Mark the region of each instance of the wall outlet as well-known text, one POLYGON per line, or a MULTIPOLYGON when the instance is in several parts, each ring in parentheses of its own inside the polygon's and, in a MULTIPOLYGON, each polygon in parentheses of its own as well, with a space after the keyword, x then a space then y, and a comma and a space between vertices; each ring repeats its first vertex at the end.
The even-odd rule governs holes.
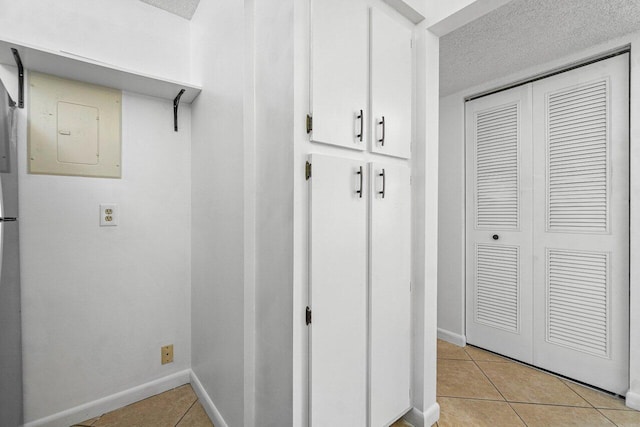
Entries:
POLYGON ((100 204, 100 226, 117 226, 119 219, 119 214, 118 205, 114 204, 100 204))
POLYGON ((172 363, 173 361, 173 344, 172 344, 165 346, 161 347, 161 363, 163 364, 172 363))

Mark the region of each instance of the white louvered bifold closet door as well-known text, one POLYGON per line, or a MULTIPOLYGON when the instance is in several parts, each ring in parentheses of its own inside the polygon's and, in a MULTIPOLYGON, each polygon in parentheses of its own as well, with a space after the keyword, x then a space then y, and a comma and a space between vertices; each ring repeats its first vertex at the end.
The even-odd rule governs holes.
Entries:
POLYGON ((628 387, 629 199, 628 53, 533 83, 534 212, 534 363, 538 366, 623 395, 628 387))
POLYGON ((626 393, 628 386, 629 324, 629 100, 628 54, 623 54, 506 91, 473 100, 466 104, 467 182, 467 270, 466 335, 470 343, 619 394, 626 393))
POLYGON ((532 356, 531 342, 532 338, 531 307, 525 303, 531 300, 531 159, 530 96, 530 86, 524 86, 466 103, 467 179, 467 321, 466 337, 469 343, 530 363, 532 356))

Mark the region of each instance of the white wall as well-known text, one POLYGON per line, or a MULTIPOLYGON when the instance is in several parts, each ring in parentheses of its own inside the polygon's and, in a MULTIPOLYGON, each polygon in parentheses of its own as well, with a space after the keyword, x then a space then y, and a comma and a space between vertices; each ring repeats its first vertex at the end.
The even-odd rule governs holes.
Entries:
POLYGON ((439 50, 439 38, 426 29, 426 22, 417 27, 416 42, 417 51, 416 60, 416 140, 412 171, 413 199, 413 226, 412 283, 414 298, 412 307, 414 336, 413 349, 413 405, 420 413, 419 417, 410 416, 409 420, 416 425, 432 425, 439 418, 439 407, 436 401, 436 345, 438 260, 440 256, 437 249, 438 235, 438 149, 438 136, 439 50))
POLYGON ((190 76, 189 21, 139 1, 125 0, 60 0, 0 0, 0 38, 17 41, 57 51, 63 51, 134 71, 181 81, 189 81, 190 76))
POLYGON ((245 329, 253 330, 253 325, 245 325, 244 228, 245 169, 244 162, 245 16, 244 2, 202 0, 192 20, 192 69, 194 79, 203 86, 202 92, 193 104, 192 145, 192 368, 226 423, 231 426, 244 426, 245 329))
POLYGON ((256 172, 256 360, 256 408, 255 417, 258 425, 268 427, 292 425, 293 409, 293 318, 292 314, 294 285, 293 278, 294 259, 293 238, 294 173, 300 170, 294 166, 294 34, 294 0, 256 0, 255 5, 255 56, 256 172))
MULTIPOLYGON (((631 199, 630 208, 630 321, 630 355, 629 359, 630 389, 626 396, 626 405, 640 411, 640 333, 638 333, 638 325, 640 325, 640 235, 639 228, 635 225, 640 223, 640 127, 638 121, 631 119, 630 124, 630 195, 631 199)), ((630 117, 637 117, 640 112, 640 56, 637 52, 640 48, 640 33, 636 33, 627 38, 631 45, 630 76, 630 117)))
POLYGON ((427 25, 432 25, 449 17, 455 13, 475 2, 472 0, 451 0, 444 2, 440 0, 426 0, 426 7, 428 12, 427 25))
POLYGON ((181 131, 175 134, 172 127, 172 104, 164 100, 124 93, 122 109, 122 179, 85 178, 28 174, 26 170, 26 110, 21 110, 18 142, 20 169, 20 211, 25 421, 33 421, 188 368, 190 364, 190 173, 190 108, 184 105, 180 115, 181 131), (99 203, 118 203, 121 223, 115 227, 99 227, 99 203), (160 346, 174 343, 175 363, 162 366, 160 362, 160 346))
MULTIPOLYGON (((180 112, 181 130, 173 133, 171 102, 124 93, 122 120, 122 180, 26 174, 26 110, 20 110, 19 138, 22 287, 25 406, 25 421, 32 421, 142 384, 190 367, 190 139, 190 107, 184 104, 180 112), (98 228, 98 205, 105 202, 116 202, 121 208, 121 224, 114 228, 98 228), (159 346, 169 343, 175 345, 175 363, 163 366, 159 362, 159 346)), ((189 80, 189 22, 141 2, 85 0, 54 1, 48 0, 0 1, 0 38, 67 52, 140 72, 181 80, 189 80)))
POLYGON ((440 143, 439 162, 440 168, 439 187, 438 291, 438 328, 440 334, 462 346, 464 331, 464 310, 460 308, 465 296, 464 289, 465 273, 464 269, 465 221, 464 125, 464 99, 459 93, 440 99, 440 143))
POLYGON ((507 3, 512 0, 450 0, 446 1, 438 0, 426 0, 427 17, 426 24, 429 30, 434 34, 441 37, 450 32, 507 3))
POLYGON ((397 11, 408 19, 415 24, 417 24, 421 22, 425 19, 427 7, 427 0, 383 0, 387 3, 397 11))
MULTIPOLYGON (((0 425, 21 425, 23 418, 22 357, 20 281, 19 260, 19 229, 20 225, 19 221, 0 225, 0 255, 1 259, 0 274, 0 340, 2 344, 0 348, 0 397, 0 425)), ((15 108, 9 108, 7 101, 0 101, 0 148, 3 160, 0 175, 0 184, 2 195, 2 216, 6 217, 19 216, 18 205, 18 172, 16 167, 17 161, 17 141, 13 131, 16 127, 15 108)), ((4 86, 6 82, 0 82, 0 99, 7 100, 7 94, 4 86)))
POLYGON ((403 0, 403 2, 407 4, 410 7, 423 16, 426 16, 427 2, 426 0, 403 0))

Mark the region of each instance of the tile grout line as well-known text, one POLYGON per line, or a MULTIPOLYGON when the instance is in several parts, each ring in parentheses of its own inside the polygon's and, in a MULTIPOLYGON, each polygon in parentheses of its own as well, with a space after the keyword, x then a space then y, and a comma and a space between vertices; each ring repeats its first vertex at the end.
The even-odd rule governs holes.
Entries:
POLYGON ((176 423, 174 427, 177 427, 186 415, 195 405, 199 400, 197 397, 195 400, 184 413, 176 423))
MULTIPOLYGON (((589 407, 582 407, 570 405, 559 405, 539 403, 527 402, 512 402, 514 403, 529 404, 533 405, 546 406, 567 407, 578 408, 593 409, 602 416, 609 421, 615 426, 618 427, 618 426, 614 421, 610 419, 603 413, 597 408, 588 400, 579 393, 568 386, 564 380, 554 375, 549 375, 557 379, 568 389, 589 405, 589 407)), ((502 393, 498 388, 491 380, 488 376, 476 362, 476 360, 463 348, 465 352, 473 361, 480 370, 502 396, 504 397, 502 393)), ((510 402, 505 398, 505 400, 526 426, 527 426, 526 422, 522 418, 518 412, 514 409, 510 402)), ((515 363, 512 360, 511 363, 515 363)))
POLYGON ((469 400, 487 402, 505 402, 505 400, 501 400, 485 398, 471 397, 452 396, 446 395, 439 395, 436 397, 441 397, 451 399, 469 400))
MULTIPOLYGON (((568 385, 566 380, 562 380, 563 383, 587 402, 591 407, 599 412, 608 419, 605 414, 600 411, 601 409, 610 410, 631 411, 633 411, 633 409, 626 409, 606 408, 601 408, 597 407, 589 401, 586 397, 582 396, 579 392, 574 390, 570 387, 568 385)), ((612 419, 610 421, 613 423, 612 419)), ((581 384, 576 384, 579 385, 581 384)), ((586 386, 581 386, 584 387, 586 386)))
MULTIPOLYGON (((567 388, 590 406, 585 407, 583 406, 555 404, 550 404, 531 402, 518 402, 514 401, 514 403, 532 404, 552 406, 560 406, 582 408, 586 408, 590 407, 597 410, 597 408, 589 401, 579 393, 571 388, 567 383, 567 381, 563 378, 553 374, 554 373, 540 369, 535 366, 513 359, 514 360, 507 359, 508 362, 531 369, 556 379, 558 380, 567 388)), ((482 372, 482 368, 478 365, 478 366, 482 372)))
POLYGON ((567 388, 574 393, 580 398, 586 402, 591 408, 596 410, 597 412, 597 408, 588 400, 572 388, 562 379, 554 375, 550 375, 556 378, 567 388))
POLYGON ((618 424, 616 423, 612 420, 598 408, 593 407, 595 408, 594 409, 609 421, 615 426, 618 427, 618 424))
MULTIPOLYGON (((570 380, 554 374, 542 369, 538 369, 534 366, 514 360, 505 359, 504 362, 524 366, 542 373, 548 376, 555 378, 559 381, 576 396, 583 402, 586 403, 586 406, 579 406, 568 404, 546 403, 509 401, 482 368, 479 364, 480 361, 487 362, 496 362, 492 360, 476 360, 467 350, 467 346, 461 348, 468 359, 449 357, 439 357, 438 359, 461 361, 472 361, 478 368, 500 395, 526 426, 528 425, 511 404, 514 403, 537 406, 545 406, 562 407, 580 409, 591 409, 595 410, 597 414, 603 417, 614 426, 619 427, 619 425, 610 418, 603 412, 604 410, 621 411, 629 411, 633 412, 633 408, 625 408, 621 409, 615 408, 598 407, 588 399, 581 394, 578 390, 574 390, 569 384, 570 380)), ((441 397, 457 399, 457 400, 486 401, 500 402, 499 400, 478 398, 468 398, 456 396, 446 396, 442 395, 441 397)))
POLYGON ((503 398, 509 407, 517 416, 522 422, 524 426, 528 426, 528 425, 525 421, 506 398, 496 385, 493 382, 480 366, 472 356, 463 348, 466 354, 470 357, 473 362, 482 373, 487 379, 503 398))
POLYGON ((570 408, 585 409, 594 409, 598 410, 602 409, 609 410, 625 412, 633 412, 631 411, 617 409, 605 408, 591 408, 583 406, 578 406, 566 404, 544 403, 538 402, 516 401, 518 400, 511 401, 491 399, 484 398, 468 397, 453 396, 443 395, 438 395, 438 397, 442 397, 450 399, 469 400, 485 402, 503 402, 520 404, 527 405, 545 406, 558 407, 570 408))

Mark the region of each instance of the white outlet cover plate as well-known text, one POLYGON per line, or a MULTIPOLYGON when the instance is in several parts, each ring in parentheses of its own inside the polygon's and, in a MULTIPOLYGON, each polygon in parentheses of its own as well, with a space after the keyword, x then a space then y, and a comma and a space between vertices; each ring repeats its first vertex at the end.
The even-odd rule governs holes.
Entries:
POLYGON ((100 204, 100 226, 117 226, 119 221, 119 212, 117 204, 110 203, 108 204, 100 204))

